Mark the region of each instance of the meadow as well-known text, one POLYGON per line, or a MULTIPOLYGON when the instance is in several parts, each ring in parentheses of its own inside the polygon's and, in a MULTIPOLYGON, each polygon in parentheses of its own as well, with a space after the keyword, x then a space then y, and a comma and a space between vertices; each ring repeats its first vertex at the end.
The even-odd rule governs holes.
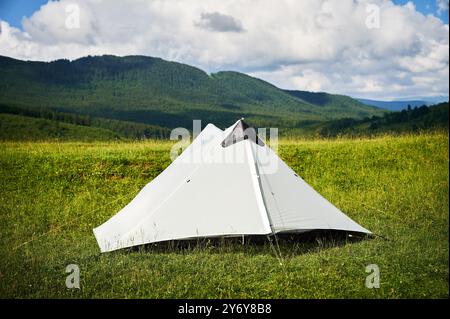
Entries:
POLYGON ((149 246, 100 254, 92 229, 107 220, 131 200, 143 186, 155 177, 170 163, 169 152, 172 142, 166 141, 114 142, 0 142, 0 298, 449 298, 448 268, 449 264, 449 145, 448 132, 397 136, 381 136, 373 138, 302 139, 282 140, 279 146, 279 155, 307 182, 350 217, 379 236, 358 241, 317 238, 309 241, 280 242, 282 265, 267 242, 260 243, 228 241, 213 243, 205 240, 193 242, 187 246, 149 246), (81 289, 66 289, 66 269, 70 263, 80 266, 81 289), (369 289, 365 286, 366 268, 370 264, 377 264, 380 270, 380 288, 369 289))

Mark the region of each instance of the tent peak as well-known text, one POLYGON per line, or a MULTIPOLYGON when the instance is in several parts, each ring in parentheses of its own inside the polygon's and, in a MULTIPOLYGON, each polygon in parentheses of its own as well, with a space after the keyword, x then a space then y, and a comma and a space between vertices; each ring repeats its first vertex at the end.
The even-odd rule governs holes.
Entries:
POLYGON ((244 121, 244 118, 237 121, 231 131, 224 139, 221 143, 222 147, 227 147, 231 145, 247 139, 255 143, 260 146, 264 146, 264 142, 257 136, 256 130, 244 121))

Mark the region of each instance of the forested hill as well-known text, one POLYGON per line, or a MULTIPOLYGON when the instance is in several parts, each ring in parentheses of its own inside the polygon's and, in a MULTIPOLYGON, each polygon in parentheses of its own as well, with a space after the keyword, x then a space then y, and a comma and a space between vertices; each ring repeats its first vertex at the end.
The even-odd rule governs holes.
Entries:
POLYGON ((37 108, 46 108, 61 112, 69 112, 97 117, 150 124, 169 128, 179 126, 191 127, 193 119, 201 119, 205 122, 212 122, 222 127, 232 124, 237 118, 244 117, 252 124, 257 126, 276 125, 280 127, 297 127, 306 121, 320 121, 343 118, 363 118, 375 115, 381 115, 386 111, 365 105, 349 97, 322 93, 314 93, 298 91, 284 91, 262 80, 237 72, 219 72, 210 75, 197 68, 187 65, 151 57, 137 56, 118 57, 114 56, 85 57, 74 61, 60 60, 49 62, 22 61, 0 56, 0 103, 14 107, 37 108))
POLYGON ((449 103, 445 102, 430 106, 423 105, 419 107, 408 107, 408 109, 397 112, 386 113, 382 116, 375 116, 361 120, 349 119, 341 119, 323 123, 318 128, 321 136, 331 137, 339 135, 368 136, 367 135, 402 133, 411 133, 427 131, 440 130, 448 131, 449 127, 449 103))

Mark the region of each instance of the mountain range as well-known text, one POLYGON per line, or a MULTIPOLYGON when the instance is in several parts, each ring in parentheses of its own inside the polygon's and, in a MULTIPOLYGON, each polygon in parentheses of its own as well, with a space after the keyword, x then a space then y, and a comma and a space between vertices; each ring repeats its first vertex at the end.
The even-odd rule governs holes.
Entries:
POLYGON ((62 59, 50 62, 24 61, 0 56, 0 104, 10 107, 32 110, 44 109, 59 112, 80 114, 95 118, 141 123, 155 127, 170 128, 181 126, 191 128, 193 119, 201 119, 205 126, 208 121, 224 127, 243 117, 254 126, 300 127, 306 123, 326 121, 344 118, 360 119, 383 115, 386 110, 367 105, 349 96, 301 91, 284 90, 262 80, 242 73, 227 71, 209 74, 198 68, 184 64, 146 56, 129 56, 121 57, 107 55, 103 56, 90 56, 71 61, 62 59))
POLYGON ((367 99, 357 98, 357 100, 367 105, 373 106, 392 111, 400 111, 408 108, 409 107, 413 108, 418 107, 425 105, 427 106, 439 103, 448 101, 448 98, 440 97, 441 98, 414 100, 402 100, 384 101, 367 99))

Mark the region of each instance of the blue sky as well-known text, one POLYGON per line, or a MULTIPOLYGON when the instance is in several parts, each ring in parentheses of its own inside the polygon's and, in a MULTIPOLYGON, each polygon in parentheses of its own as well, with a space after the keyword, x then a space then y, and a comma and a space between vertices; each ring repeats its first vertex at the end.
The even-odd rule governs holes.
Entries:
MULTIPOLYGON (((426 15, 431 14, 432 14, 439 18, 447 24, 448 24, 448 11, 446 12, 438 12, 438 8, 437 1, 435 0, 414 0, 416 1, 411 1, 415 4, 416 10, 426 15)), ((406 4, 409 0, 394 0, 393 2, 396 4, 402 5, 406 4)))
POLYGON ((17 27, 21 27, 21 23, 22 17, 27 16, 25 17, 31 16, 33 12, 37 11, 41 6, 41 5, 46 4, 49 0, 0 0, 0 19, 7 21, 11 25, 17 27))
MULTIPOLYGON (((21 22, 22 18, 31 16, 33 12, 37 11, 42 5, 47 3, 49 0, 0 0, 0 19, 7 21, 10 25, 21 28, 21 22)), ((438 14, 437 0, 416 0, 412 2, 415 4, 417 10, 424 14, 432 14, 441 19, 444 23, 448 24, 448 11, 438 14)), ((401 5, 406 4, 409 0, 394 0, 393 3, 401 5)))

